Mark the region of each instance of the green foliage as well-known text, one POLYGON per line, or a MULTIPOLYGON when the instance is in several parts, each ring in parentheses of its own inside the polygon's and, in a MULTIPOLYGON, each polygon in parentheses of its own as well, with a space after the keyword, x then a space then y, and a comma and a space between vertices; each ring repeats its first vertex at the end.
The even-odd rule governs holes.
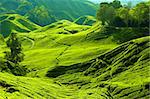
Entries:
POLYGON ((104 26, 106 23, 110 26, 125 27, 148 27, 149 25, 149 21, 148 23, 149 17, 149 6, 148 2, 142 2, 138 4, 134 7, 132 8, 128 6, 122 6, 118 0, 114 0, 113 2, 109 3, 105 2, 100 4, 100 7, 98 11, 97 12, 97 19, 103 22, 102 23, 104 26))
POLYGON ((27 71, 27 70, 23 65, 22 67, 19 63, 23 60, 24 54, 22 52, 22 48, 20 42, 19 42, 17 37, 15 33, 11 33, 10 37, 9 38, 6 43, 7 43, 7 47, 10 48, 10 52, 5 52, 6 56, 5 54, 5 58, 6 60, 1 62, 2 64, 1 63, 2 67, 1 65, 1 71, 5 71, 9 72, 8 71, 15 75, 20 76, 25 75, 27 71))
POLYGON ((130 10, 131 17, 133 18, 133 23, 135 26, 142 27, 148 27, 149 25, 149 21, 148 23, 149 17, 149 8, 148 3, 146 3, 142 2, 142 3, 137 4, 134 8, 130 10))
POLYGON ((17 35, 16 37, 16 33, 11 33, 11 34, 8 40, 7 41, 7 47, 11 48, 10 49, 10 52, 8 52, 6 53, 6 57, 5 58, 9 61, 13 62, 13 63, 17 64, 23 60, 23 56, 24 56, 22 52, 21 53, 22 49, 21 44, 18 40, 17 35))
POLYGON ((109 25, 113 25, 114 17, 115 19, 116 9, 117 9, 121 7, 122 7, 121 2, 118 0, 114 0, 114 1, 109 3, 105 2, 100 3, 100 6, 98 11, 97 12, 97 19, 101 21, 102 21, 102 25, 108 24, 109 25))
POLYGON ((137 28, 125 27, 127 28, 123 27, 121 28, 111 27, 105 27, 102 33, 101 34, 101 35, 108 36, 112 36, 112 38, 115 42, 119 43, 123 43, 128 41, 134 39, 142 37, 149 36, 148 28, 137 28))
MULTIPOLYGON (((140 98, 146 98, 149 93, 148 91, 149 81, 147 73, 148 73, 149 59, 149 50, 148 45, 149 37, 142 38, 127 42, 117 47, 117 41, 124 42, 137 37, 136 35, 142 35, 140 37, 142 37, 143 30, 140 31, 132 28, 126 28, 104 27, 99 24, 101 23, 95 23, 93 26, 79 25, 66 20, 63 20, 38 29, 29 33, 16 33, 18 41, 22 44, 23 49, 22 51, 25 55, 24 60, 17 65, 9 61, 3 59, 2 63, 7 66, 1 66, 3 70, 0 74, 0 98, 10 98, 14 99, 31 98, 45 98, 68 99, 72 98, 78 99, 82 98, 93 99, 113 98, 118 99, 123 98, 132 99, 133 97, 140 98), (15 76, 9 73, 17 75, 15 76), (129 38, 124 38, 126 36, 129 38)), ((0 56, 3 57, 2 52, 8 50, 4 45, 0 45, 0 56)))
MULTIPOLYGON (((131 20, 135 19, 134 25, 136 23, 137 19, 130 14, 132 9, 125 7, 121 7, 120 2, 117 0, 111 3, 106 6, 108 12, 104 23, 108 24, 110 26, 103 26, 98 22, 91 26, 87 26, 87 23, 92 23, 95 19, 89 16, 83 16, 73 22, 66 20, 59 21, 55 23, 42 27, 32 23, 24 17, 14 14, 5 14, 1 16, 0 15, 1 21, 4 25, 2 28, 4 34, 8 34, 13 30, 19 33, 10 35, 8 38, 4 38, 0 34, 0 98, 20 99, 26 98, 37 99, 87 99, 119 99, 148 98, 150 81, 148 73, 149 71, 149 54, 150 50, 149 45, 149 37, 142 37, 149 35, 147 27, 135 28, 129 26, 133 26, 131 20), (7 61, 4 57, 4 50, 6 52, 7 61), (126 14, 130 13, 129 19, 126 14), (23 59, 22 52, 25 55, 23 59), (83 25, 76 24, 78 22, 83 25), (10 47, 10 52, 7 51, 10 47), (119 45, 120 43, 124 44, 119 45)), ((45 25, 50 21, 52 17, 57 17, 58 20, 62 18, 67 18, 71 20, 75 19, 73 16, 79 17, 82 10, 73 7, 74 3, 70 5, 71 0, 63 2, 67 7, 69 4, 69 13, 67 8, 63 11, 59 9, 66 8, 60 6, 55 8, 54 4, 58 0, 45 0, 49 5, 46 4, 41 0, 19 0, 20 1, 12 0, 15 8, 17 6, 14 2, 19 2, 19 8, 17 8, 17 13, 26 14, 31 20, 33 15, 34 16, 33 20, 39 24, 45 25), (76 14, 73 13, 74 9, 77 9, 76 14), (50 6, 53 10, 47 10, 50 6), (52 14, 57 16, 48 16, 52 14), (57 14, 54 10, 58 10, 57 14)), ((83 7, 84 11, 90 12, 90 10, 81 4, 77 3, 78 7, 83 7)), ((2 6, 4 6, 7 0, 2 0, 2 6)), ((64 0, 60 0, 57 5, 61 5, 64 0)), ((83 0, 87 5, 91 5, 91 3, 83 0)), ((75 0, 76 1, 81 2, 81 0, 75 0)), ((4 12, 8 9, 3 9, 4 12)))
POLYGON ((3 15, 5 16, 0 16, 0 20, 4 20, 9 16, 7 16, 3 15))
POLYGON ((149 53, 150 51, 148 43, 149 43, 149 39, 150 37, 144 37, 139 39, 138 39, 127 42, 119 46, 112 50, 100 55, 100 56, 89 61, 72 65, 68 66, 59 66, 52 69, 48 72, 47 76, 52 77, 54 77, 56 81, 58 81, 68 86, 78 88, 82 94, 82 95, 79 96, 81 97, 85 96, 88 97, 92 96, 93 98, 91 99, 98 98, 113 98, 117 99, 124 98, 128 99, 131 98, 147 98, 149 94, 149 86, 150 82, 148 73, 149 71, 149 53), (95 95, 95 91, 96 92, 99 96, 95 95))
POLYGON ((7 72, 11 74, 13 74, 17 76, 22 76, 26 75, 27 71, 27 70, 28 69, 23 66, 21 66, 17 64, 15 64, 9 61, 2 58, 0 58, 0 72, 7 72))
POLYGON ((51 79, 45 78, 36 78, 28 77, 16 76, 6 73, 4 73, 0 72, 0 98, 3 99, 9 98, 14 99, 20 99, 25 98, 30 99, 34 98, 39 99, 43 98, 52 99, 56 99, 71 98, 78 97, 75 93, 74 95, 74 90, 63 85, 60 85, 59 82, 56 82, 51 79))
POLYGON ((111 1, 109 5, 115 8, 116 9, 120 8, 121 6, 122 8, 122 5, 120 1, 118 0, 114 0, 112 3, 111 1))
MULTIPOLYGON (((9 68, 12 74, 13 74, 17 76, 25 76, 26 75, 28 71, 26 67, 20 65, 16 66, 18 65, 14 65, 12 69, 12 67, 10 68, 9 68)), ((9 65, 8 63, 7 65, 9 65)), ((12 65, 12 64, 11 63, 11 65, 12 65)))
POLYGON ((116 29, 114 33, 112 34, 113 38, 113 40, 117 41, 119 43, 127 42, 127 41, 138 38, 146 36, 149 36, 148 28, 119 28, 121 29, 116 29))
MULTIPOLYGON (((127 27, 128 27, 129 21, 129 16, 130 18, 129 13, 129 11, 130 9, 124 7, 120 7, 122 8, 117 9, 116 15, 122 20, 123 20, 127 27)), ((119 24, 115 24, 118 25, 119 27, 119 24)), ((117 20, 116 19, 116 21, 117 21, 117 20)))
POLYGON ((109 4, 107 3, 101 3, 100 8, 98 11, 97 15, 97 19, 102 21, 102 25, 109 24, 107 25, 111 25, 113 20, 114 20, 115 14, 115 10, 113 6, 109 6, 109 4))
POLYGON ((37 7, 39 6, 36 7, 30 11, 28 13, 26 16, 29 16, 27 17, 35 23, 44 26, 42 25, 46 25, 50 23, 56 22, 56 19, 50 16, 50 12, 49 14, 48 8, 47 10, 44 6, 37 7))
POLYGON ((3 42, 4 44, 5 40, 2 34, 0 34, 0 42, 1 46, 3 42))

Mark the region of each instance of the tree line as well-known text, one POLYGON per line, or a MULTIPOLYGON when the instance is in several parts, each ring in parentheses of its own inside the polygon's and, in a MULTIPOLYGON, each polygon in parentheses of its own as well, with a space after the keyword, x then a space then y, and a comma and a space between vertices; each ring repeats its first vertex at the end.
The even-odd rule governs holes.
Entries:
POLYGON ((150 3, 150 1, 146 2, 142 2, 133 7, 132 8, 132 3, 130 2, 126 5, 122 5, 120 1, 118 0, 114 0, 113 2, 107 3, 109 2, 104 2, 100 3, 99 8, 97 12, 97 19, 101 21, 102 23, 102 25, 112 26, 119 27, 149 27, 149 13, 150 7, 149 9, 150 3))

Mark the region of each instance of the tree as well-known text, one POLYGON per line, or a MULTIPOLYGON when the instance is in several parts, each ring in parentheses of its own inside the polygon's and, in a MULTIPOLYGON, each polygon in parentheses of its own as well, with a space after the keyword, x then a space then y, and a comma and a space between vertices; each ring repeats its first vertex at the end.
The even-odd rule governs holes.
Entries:
POLYGON ((102 26, 103 24, 104 26, 107 19, 106 18, 106 14, 105 13, 108 7, 108 3, 106 2, 102 2, 104 3, 100 3, 100 6, 98 11, 97 12, 97 16, 96 16, 98 20, 100 20, 102 22, 102 26))
POLYGON ((149 17, 149 6, 145 3, 144 2, 137 4, 130 12, 130 14, 135 21, 136 22, 137 22, 139 28, 141 25, 141 24, 145 24, 145 26, 148 26, 149 22, 148 23, 149 17))
POLYGON ((101 21, 102 21, 102 25, 104 25, 109 24, 107 25, 112 25, 112 23, 114 19, 115 15, 115 11, 114 7, 109 5, 108 3, 104 2, 100 4, 100 8, 97 13, 97 19, 101 21))
POLYGON ((113 25, 116 27, 122 27, 126 26, 126 25, 123 19, 118 16, 115 16, 115 17, 113 21, 113 25))
POLYGON ((29 16, 27 17, 35 23, 42 26, 46 25, 52 22, 57 21, 55 19, 50 13, 44 6, 36 6, 36 7, 29 11, 26 15, 27 16, 29 16))
POLYGON ((109 5, 115 8, 116 9, 120 8, 121 6, 122 8, 121 2, 118 0, 114 0, 112 3, 111 1, 109 5))
POLYGON ((24 68, 26 67, 19 64, 23 59, 24 55, 22 52, 22 49, 21 44, 18 39, 16 33, 11 33, 11 36, 10 34, 9 38, 6 43, 7 43, 7 47, 11 50, 3 53, 5 53, 5 59, 2 60, 4 61, 0 61, 0 65, 1 63, 0 68, 1 66, 0 70, 2 71, 6 71, 13 74, 17 76, 21 76, 26 75, 27 71, 27 68, 24 68))
POLYGON ((18 39, 16 33, 11 33, 10 37, 9 38, 6 43, 8 44, 6 45, 10 48, 10 52, 6 52, 6 54, 5 58, 9 61, 15 64, 19 64, 19 61, 20 63, 23 59, 24 55, 22 52, 22 49, 21 44, 18 39))
POLYGON ((122 20, 123 18, 123 20, 127 27, 128 27, 129 17, 129 10, 131 10, 126 7, 120 7, 122 8, 117 9, 116 14, 116 16, 120 17, 122 20))
POLYGON ((17 76, 21 76, 26 75, 27 71, 27 68, 24 68, 26 67, 19 64, 23 59, 24 55, 22 52, 22 49, 21 44, 18 39, 16 33, 11 33, 10 37, 9 38, 6 43, 7 43, 7 47, 10 48, 10 51, 4 53, 6 53, 5 58, 6 62, 5 60, 5 65, 2 67, 6 67, 7 71, 9 70, 10 72, 17 76))

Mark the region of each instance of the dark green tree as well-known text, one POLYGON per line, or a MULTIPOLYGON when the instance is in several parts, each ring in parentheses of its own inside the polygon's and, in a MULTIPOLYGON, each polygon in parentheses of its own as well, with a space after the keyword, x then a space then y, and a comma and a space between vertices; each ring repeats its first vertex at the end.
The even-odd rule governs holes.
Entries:
POLYGON ((22 52, 22 49, 21 44, 18 39, 16 33, 11 33, 10 37, 9 38, 6 43, 8 44, 6 45, 10 48, 10 52, 6 52, 6 59, 11 62, 15 64, 19 64, 19 61, 20 63, 23 59, 24 55, 22 52))
POLYGON ((114 0, 112 3, 111 1, 109 5, 114 7, 116 9, 120 8, 121 6, 122 8, 121 2, 118 0, 114 0))
POLYGON ((23 59, 24 55, 22 52, 22 49, 21 44, 18 39, 16 33, 11 33, 11 34, 8 39, 6 43, 7 43, 7 47, 11 50, 9 51, 4 52, 5 54, 5 58, 1 58, 0 61, 0 71, 3 71, 11 73, 17 76, 21 76, 26 75, 27 71, 27 67, 26 69, 24 65, 23 67, 20 63, 23 59))
POLYGON ((24 53, 23 55, 22 50, 21 44, 18 39, 16 33, 11 33, 10 37, 9 38, 6 43, 7 43, 7 47, 11 50, 7 52, 4 53, 6 53, 5 57, 6 61, 5 60, 5 65, 10 71, 10 72, 14 74, 14 75, 21 76, 25 75, 27 73, 27 69, 25 68, 26 67, 19 64, 23 59, 24 57, 24 53))
POLYGON ((123 18, 123 20, 127 27, 128 27, 129 20, 130 18, 129 13, 130 9, 126 7, 122 7, 118 9, 117 8, 116 15, 116 16, 120 17, 122 20, 123 18))
POLYGON ((138 4, 136 6, 130 10, 130 15, 134 21, 136 26, 141 27, 149 27, 149 7, 148 3, 142 2, 138 4))
MULTIPOLYGON (((118 22, 113 22, 117 19, 118 21, 118 17, 116 17, 116 13, 117 9, 121 8, 122 6, 120 1, 118 0, 114 0, 113 2, 107 3, 109 2, 104 2, 100 3, 100 6, 97 12, 97 19, 101 21, 102 23, 102 25, 106 25, 106 24, 110 26, 111 26, 115 25, 112 23, 116 23, 118 22)), ((120 17, 119 20, 121 19, 120 17)))
POLYGON ((55 22, 56 21, 54 17, 55 16, 52 16, 48 10, 43 6, 36 6, 36 7, 29 11, 26 15, 27 17, 35 23, 42 26, 47 25, 52 22, 55 22))
POLYGON ((115 10, 113 6, 111 6, 107 3, 104 2, 100 4, 100 7, 98 11, 97 12, 97 19, 101 21, 102 23, 102 25, 107 25, 105 24, 109 25, 112 25, 113 19, 114 21, 115 14, 115 10))

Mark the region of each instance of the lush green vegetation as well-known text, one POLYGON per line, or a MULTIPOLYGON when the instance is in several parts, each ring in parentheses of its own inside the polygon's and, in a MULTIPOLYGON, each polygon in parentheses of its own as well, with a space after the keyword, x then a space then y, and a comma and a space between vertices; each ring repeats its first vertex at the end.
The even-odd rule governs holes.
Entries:
POLYGON ((120 27, 149 27, 149 10, 150 2, 142 2, 138 4, 134 7, 132 8, 130 5, 130 4, 123 6, 122 6, 120 1, 118 0, 114 0, 114 1, 109 3, 107 2, 102 2, 100 5, 99 9, 97 13, 97 19, 102 21, 102 24, 105 25, 120 27))
POLYGON ((95 12, 96 5, 86 0, 44 0, 46 1, 38 0, 18 0, 20 1, 12 0, 2 0, 1 5, 2 5, 0 19, 1 26, 0 35, 0 99, 149 99, 150 91, 149 93, 150 79, 149 71, 150 57, 149 58, 150 50, 149 41, 150 39, 148 25, 148 15, 147 8, 150 3, 146 2, 140 3, 133 7, 128 6, 124 6, 117 0, 109 3, 105 2, 101 3, 98 11, 97 12, 97 19, 91 14, 95 12), (59 9, 65 9, 64 13, 59 9), (66 4, 66 8, 62 3, 62 2, 66 4), (56 4, 61 7, 55 7, 56 4))
POLYGON ((80 97, 82 98, 86 97, 87 98, 97 98, 103 99, 110 98, 119 99, 123 98, 127 99, 134 98, 139 98, 137 99, 143 98, 148 99, 150 93, 149 92, 149 75, 147 74, 149 71, 149 53, 150 51, 148 43, 150 38, 148 37, 144 37, 146 38, 141 38, 136 40, 130 41, 123 44, 114 49, 103 54, 89 61, 82 63, 76 64, 69 66, 62 66, 56 67, 48 72, 47 75, 49 77, 54 77, 55 81, 59 81, 63 84, 67 85, 72 88, 77 88, 79 89, 80 97))
POLYGON ((93 3, 88 1, 89 0, 43 0, 16 0, 1 0, 1 13, 13 13, 23 15, 27 17, 28 17, 28 19, 37 24, 40 25, 44 26, 57 21, 59 20, 66 19, 72 21, 73 21, 77 18, 81 16, 90 15, 94 16, 97 8, 96 4, 93 3))

